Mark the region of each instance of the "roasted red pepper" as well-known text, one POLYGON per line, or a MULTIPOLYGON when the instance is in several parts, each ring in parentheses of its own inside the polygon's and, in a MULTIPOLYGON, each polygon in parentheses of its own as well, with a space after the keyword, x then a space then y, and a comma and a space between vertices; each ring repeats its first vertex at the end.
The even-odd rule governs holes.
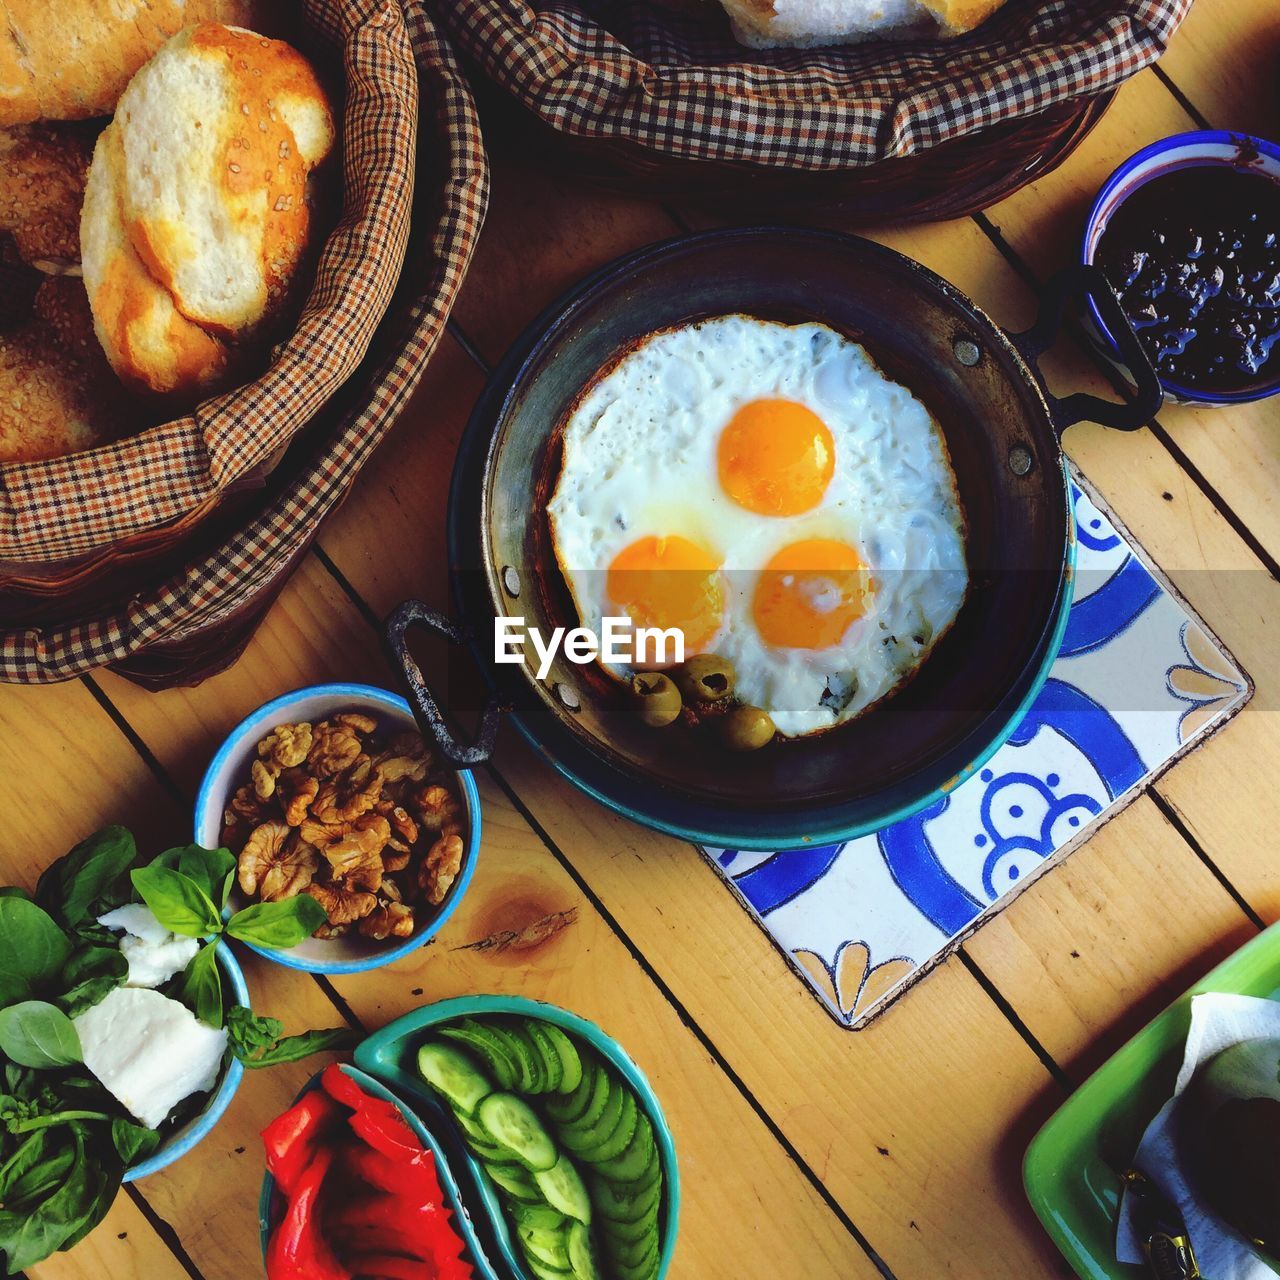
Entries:
POLYGON ((268 1169, 285 1195, 291 1194, 298 1180, 317 1154, 320 1143, 341 1123, 342 1111, 330 1097, 321 1091, 314 1090, 307 1093, 287 1111, 281 1114, 262 1131, 268 1169))
POLYGON ((342 1265, 323 1233, 319 1207, 321 1192, 335 1157, 333 1148, 320 1151, 298 1179, 282 1219, 270 1240, 266 1262, 267 1280, 351 1280, 352 1273, 342 1265))
POLYGON ((362 1276, 377 1280, 472 1280, 472 1267, 461 1257, 465 1248, 450 1219, 433 1159, 393 1103, 370 1095, 335 1065, 323 1072, 320 1090, 314 1090, 264 1131, 269 1165, 287 1201, 285 1217, 270 1240, 268 1280, 348 1280, 362 1276))

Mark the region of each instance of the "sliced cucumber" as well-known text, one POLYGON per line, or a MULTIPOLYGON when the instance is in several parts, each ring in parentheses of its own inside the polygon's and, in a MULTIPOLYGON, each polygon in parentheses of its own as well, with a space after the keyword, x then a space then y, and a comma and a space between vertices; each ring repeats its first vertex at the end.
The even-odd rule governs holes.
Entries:
POLYGON ((653 1280, 657 1276, 660 1251, 656 1238, 647 1254, 639 1261, 633 1264, 625 1264, 615 1259, 614 1268, 619 1280, 653 1280))
POLYGON ((454 1108, 469 1114, 474 1113, 481 1100, 492 1092, 492 1085, 471 1057, 455 1047, 437 1042, 431 1042, 420 1047, 417 1060, 419 1072, 429 1085, 447 1099, 454 1108))
POLYGON ((538 1280, 569 1280, 572 1273, 567 1270, 551 1267, 526 1255, 525 1264, 528 1271, 538 1280))
POLYGON ((591 1060, 580 1061, 581 1076, 578 1084, 571 1093, 559 1095, 548 1100, 546 1106, 548 1114, 558 1123, 577 1123, 585 1114, 593 1099, 596 1080, 599 1075, 603 1074, 603 1069, 591 1060))
POLYGON ((547 1031, 547 1024, 535 1019, 524 1019, 522 1029, 531 1040, 541 1060, 543 1071, 541 1093, 559 1093, 563 1074, 563 1067, 558 1049, 547 1031))
POLYGON ((592 1215, 592 1204, 578 1170, 568 1156, 562 1154, 556 1163, 551 1169, 534 1173, 534 1180, 546 1203, 568 1216, 589 1226, 592 1215))
POLYGON ((561 1067, 561 1075, 558 1092, 562 1094, 569 1094, 576 1090, 582 1079, 584 1065, 577 1047, 569 1035, 553 1023, 543 1023, 544 1028, 560 1059, 561 1067))
POLYGON ((592 1202, 602 1218, 610 1222, 636 1223, 655 1210, 661 1200, 662 1180, 655 1181, 647 1188, 637 1191, 629 1187, 618 1187, 599 1177, 594 1177, 591 1184, 591 1194, 592 1202))
POLYGON ((542 1194, 525 1167, 519 1164, 493 1162, 485 1161, 484 1165, 485 1171, 493 1182, 506 1193, 517 1200, 529 1204, 541 1204, 543 1200, 542 1194))
POLYGON ((516 1153, 504 1146, 487 1139, 482 1139, 469 1135, 466 1139, 467 1145, 473 1155, 483 1163, 508 1164, 517 1162, 516 1153))
POLYGON ((598 1162, 594 1166, 600 1174, 612 1181, 620 1183, 634 1182, 647 1172, 655 1150, 652 1128, 647 1116, 639 1115, 634 1135, 624 1152, 615 1158, 598 1162))
POLYGON ((635 1134, 640 1118, 636 1101, 633 1094, 628 1090, 623 1093, 622 1115, 611 1133, 597 1144, 579 1152, 580 1157, 586 1164, 597 1165, 620 1156, 628 1147, 635 1134))
POLYGON ((564 1229, 567 1222, 566 1216, 548 1205, 540 1203, 536 1205, 517 1205, 513 1207, 512 1214, 518 1228, 533 1227, 547 1229, 564 1229))
POLYGON ((477 1112, 478 1121, 488 1132, 492 1140, 509 1149, 530 1169, 535 1171, 551 1169, 556 1163, 559 1153, 555 1143, 537 1115, 528 1104, 514 1094, 501 1092, 490 1094, 480 1102, 477 1112))
POLYGON ((623 1241, 614 1236, 609 1237, 609 1254, 614 1262, 626 1267, 635 1267, 642 1263, 652 1251, 656 1253, 659 1241, 659 1233, 655 1223, 651 1229, 638 1239, 633 1241, 623 1241))
POLYGON ((518 1060, 520 1075, 513 1088, 521 1094, 540 1094, 544 1071, 541 1056, 538 1052, 531 1038, 525 1035, 519 1027, 512 1026, 503 1029, 518 1060))
POLYGON ((591 1125, 581 1124, 561 1127, 559 1136, 564 1147, 576 1156, 585 1157, 586 1152, 601 1145, 612 1135, 622 1119, 626 1100, 630 1094, 614 1079, 610 1084, 605 1106, 602 1112, 591 1125))
POLYGON ((536 1228, 520 1228, 517 1233, 526 1256, 563 1271, 571 1266, 567 1248, 565 1232, 536 1228))
POLYGON ((594 1071, 592 1082, 592 1093, 587 1106, 577 1118, 560 1126, 561 1136, 571 1131, 578 1132, 594 1128, 600 1120, 609 1104, 614 1091, 608 1071, 602 1067, 594 1071))
POLYGON ((580 1222, 574 1221, 568 1227, 566 1242, 569 1265, 575 1280, 603 1280, 603 1275, 591 1237, 589 1228, 580 1222))
POLYGON ((614 1219, 605 1218, 602 1213, 599 1220, 602 1232, 606 1240, 627 1244, 633 1244, 652 1231, 656 1231, 658 1226, 659 1206, 656 1200, 652 1207, 633 1222, 624 1222, 614 1219))
POLYGON ((485 1066, 500 1089, 509 1090, 517 1081, 519 1070, 514 1053, 502 1033, 471 1018, 466 1018, 461 1023, 448 1025, 440 1028, 439 1034, 456 1041, 472 1052, 485 1066))

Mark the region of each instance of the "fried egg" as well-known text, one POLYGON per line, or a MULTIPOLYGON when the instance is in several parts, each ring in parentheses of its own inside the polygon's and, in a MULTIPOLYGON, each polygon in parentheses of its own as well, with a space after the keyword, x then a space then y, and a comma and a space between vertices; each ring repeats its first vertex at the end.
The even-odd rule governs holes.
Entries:
POLYGON ((784 736, 807 735, 853 718, 884 697, 915 671, 956 618, 967 591, 964 516, 942 432, 922 402, 883 373, 859 344, 820 323, 788 325, 742 315, 726 315, 650 335, 587 386, 563 422, 561 471, 548 509, 554 549, 583 624, 598 632, 603 617, 628 615, 636 626, 680 627, 687 655, 711 651, 734 662, 739 700, 766 709, 784 736))

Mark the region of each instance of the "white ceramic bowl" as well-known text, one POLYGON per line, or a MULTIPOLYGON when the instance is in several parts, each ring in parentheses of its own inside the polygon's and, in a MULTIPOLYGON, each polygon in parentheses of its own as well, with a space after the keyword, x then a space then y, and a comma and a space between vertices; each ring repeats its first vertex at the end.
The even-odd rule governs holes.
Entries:
MULTIPOLYGON (((378 719, 380 731, 418 731, 407 701, 375 686, 339 683, 313 686, 277 697, 247 717, 227 737, 207 769, 197 797, 193 840, 206 847, 217 847, 221 841, 222 817, 230 796, 248 777, 258 741, 277 724, 305 721, 315 723, 341 711, 360 711, 378 719)), ((285 966, 314 973, 345 974, 365 971, 390 964, 420 947, 440 930, 463 896, 474 872, 481 836, 480 802, 476 785, 469 770, 455 774, 468 819, 462 866, 443 903, 406 940, 378 942, 352 933, 336 939, 310 939, 286 951, 252 947, 259 954, 285 966)), ((247 905, 236 888, 232 893, 231 910, 247 905)))

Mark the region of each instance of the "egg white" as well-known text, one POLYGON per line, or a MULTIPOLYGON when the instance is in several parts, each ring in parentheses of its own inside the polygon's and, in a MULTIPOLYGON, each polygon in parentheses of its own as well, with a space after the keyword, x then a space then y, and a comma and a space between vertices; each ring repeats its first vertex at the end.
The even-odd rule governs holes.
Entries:
POLYGON ((549 512, 555 551, 584 626, 598 630, 602 617, 621 612, 606 597, 607 568, 618 553, 640 537, 681 535, 722 558, 725 607, 721 630, 705 649, 733 660, 740 700, 768 709, 782 735, 796 736, 831 727, 863 712, 913 673, 956 618, 967 590, 964 519, 942 433, 922 402, 883 374, 860 345, 819 323, 788 325, 732 314, 651 335, 584 391, 564 422, 562 464, 549 512), (719 434, 744 403, 775 397, 805 405, 824 421, 834 440, 836 469, 819 505, 790 518, 761 515, 739 506, 720 486, 717 463, 719 434), (821 650, 772 648, 759 636, 750 607, 760 572, 781 547, 810 537, 835 539, 858 549, 876 584, 868 609, 833 647, 821 650))

